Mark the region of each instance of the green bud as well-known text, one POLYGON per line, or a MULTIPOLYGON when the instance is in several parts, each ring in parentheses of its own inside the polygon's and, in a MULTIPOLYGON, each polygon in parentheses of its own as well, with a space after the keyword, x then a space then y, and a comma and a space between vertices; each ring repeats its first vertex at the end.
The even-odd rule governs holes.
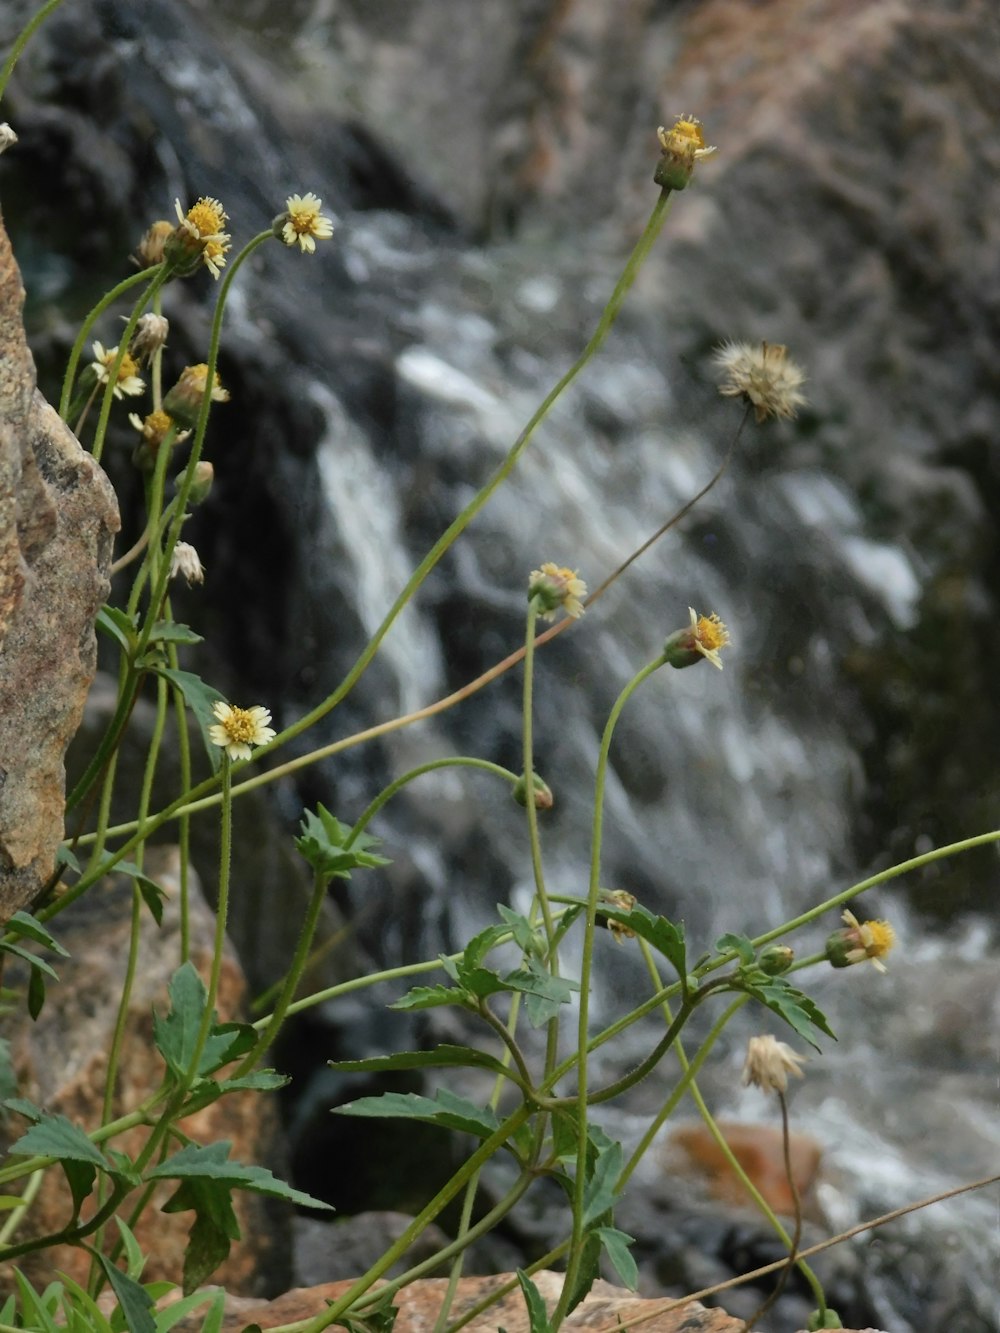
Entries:
POLYGON ((791 947, 783 945, 770 945, 761 952, 757 961, 760 969, 770 976, 778 976, 788 971, 794 960, 794 951, 791 947))
MULTIPOLYGON (((554 797, 550 788, 537 773, 533 773, 534 801, 535 810, 550 810, 554 804, 554 797)), ((523 774, 514 786, 512 793, 514 800, 523 807, 527 807, 527 784, 523 774)))

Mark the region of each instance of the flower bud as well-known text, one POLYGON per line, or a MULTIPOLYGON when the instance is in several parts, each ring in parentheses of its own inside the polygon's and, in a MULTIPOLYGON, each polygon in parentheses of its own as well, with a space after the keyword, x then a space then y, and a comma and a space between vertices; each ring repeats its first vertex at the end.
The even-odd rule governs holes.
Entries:
POLYGON ((700 123, 693 115, 677 118, 673 127, 669 131, 662 127, 657 130, 662 152, 662 156, 654 174, 654 182, 665 189, 683 190, 690 180, 697 161, 715 152, 715 147, 706 147, 700 123))
POLYGON ((788 946, 775 944, 767 947, 760 953, 757 961, 759 968, 769 976, 778 976, 788 971, 794 960, 794 950, 788 946))
POLYGON ((195 465, 193 481, 189 493, 189 504, 195 506, 204 502, 210 494, 214 480, 214 467, 212 463, 202 460, 195 465))
MULTIPOLYGON (((534 809, 545 811, 551 809, 554 804, 554 796, 548 785, 537 773, 533 773, 534 803, 534 809)), ((527 807, 527 784, 523 774, 514 786, 512 793, 514 800, 523 807, 527 807)))
POLYGON ((677 669, 693 666, 704 658, 721 670, 724 666, 719 656, 719 650, 731 643, 727 628, 717 615, 699 617, 689 606, 690 626, 674 633, 666 640, 663 651, 666 662, 677 669))
POLYGON ((545 620, 553 620, 559 608, 563 609, 570 618, 577 619, 584 614, 583 598, 587 595, 586 583, 577 576, 577 571, 548 562, 530 573, 528 596, 536 601, 540 617, 545 620))
MULTIPOLYGON (((196 425, 207 385, 208 367, 205 363, 186 367, 177 382, 164 398, 163 410, 183 425, 192 427, 196 425)), ((229 402, 229 393, 222 386, 217 372, 211 392, 212 402, 229 402)))

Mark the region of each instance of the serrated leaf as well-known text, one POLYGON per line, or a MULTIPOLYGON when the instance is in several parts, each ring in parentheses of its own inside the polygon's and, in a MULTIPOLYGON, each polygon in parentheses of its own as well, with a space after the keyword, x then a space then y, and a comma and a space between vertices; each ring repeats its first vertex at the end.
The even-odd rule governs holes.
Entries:
POLYGON ((52 935, 43 924, 26 912, 18 911, 9 920, 6 925, 6 930, 28 938, 40 944, 63 957, 70 957, 69 953, 52 935))
POLYGON ((613 1227, 598 1227, 594 1233, 600 1240, 607 1255, 616 1272, 628 1289, 636 1291, 638 1283, 638 1271, 636 1263, 629 1246, 634 1243, 635 1238, 613 1227))
POLYGON ((379 1072, 427 1067, 443 1067, 452 1066, 485 1068, 501 1074, 506 1072, 506 1068, 500 1060, 475 1048, 444 1044, 427 1051, 403 1052, 357 1060, 327 1061, 328 1067, 337 1071, 357 1073, 379 1072))
POLYGON ((224 696, 193 673, 161 665, 150 667, 154 672, 171 682, 182 694, 198 725, 213 771, 217 771, 221 760, 222 748, 213 743, 209 736, 209 729, 217 721, 211 709, 216 702, 224 701, 224 696))
POLYGON ((528 954, 537 952, 539 943, 537 933, 535 929, 524 915, 514 911, 502 904, 497 904, 497 910, 505 925, 512 932, 514 941, 523 952, 528 954))
POLYGON ((95 622, 96 629, 117 643, 122 649, 126 656, 130 656, 134 645, 136 622, 135 618, 118 608, 106 605, 98 611, 95 622))
POLYGON ((433 1099, 414 1093, 386 1093, 381 1095, 361 1098, 345 1105, 332 1108, 334 1114, 376 1118, 407 1118, 438 1125, 485 1138, 495 1132, 500 1124, 492 1110, 482 1108, 444 1089, 439 1089, 433 1099))
POLYGON ((597 1220, 611 1209, 615 1198, 617 1181, 623 1167, 623 1151, 620 1143, 612 1142, 598 1153, 593 1169, 585 1189, 584 1200, 583 1227, 589 1230, 597 1220))
POLYGON ((516 1269, 516 1276, 522 1292, 528 1312, 530 1333, 551 1333, 550 1324, 546 1305, 537 1287, 526 1273, 520 1269, 516 1269))
POLYGON ((60 1114, 42 1113, 34 1125, 25 1132, 8 1150, 12 1154, 30 1156, 39 1155, 53 1158, 59 1161, 77 1161, 90 1163, 105 1171, 109 1170, 109 1164, 95 1144, 90 1140, 82 1129, 60 1114))
POLYGON ((722 935, 715 943, 715 950, 720 953, 735 953, 743 965, 752 965, 756 957, 756 951, 750 939, 746 936, 741 934, 728 933, 722 935))
POLYGON ((639 904, 627 912, 618 910, 602 902, 599 907, 601 915, 620 923, 633 931, 663 955, 681 977, 685 976, 686 950, 683 925, 673 923, 661 916, 655 915, 639 904))
POLYGON ((347 846, 352 830, 340 822, 322 804, 318 804, 316 812, 305 810, 301 824, 302 834, 294 840, 296 847, 317 873, 333 878, 350 879, 351 871, 357 868, 372 868, 390 864, 388 859, 366 850, 380 843, 378 839, 361 831, 347 846))
POLYGON ((468 1006, 468 997, 460 988, 441 985, 413 987, 406 995, 386 1007, 395 1010, 420 1009, 450 1005, 468 1006))
POLYGON ((571 1289, 567 1309, 567 1316, 585 1299, 594 1283, 600 1277, 600 1256, 602 1247, 600 1238, 593 1232, 586 1237, 583 1247, 576 1281, 571 1289))
POLYGON ((13 1096, 4 1099, 3 1106, 6 1111, 17 1113, 34 1123, 38 1123, 46 1114, 44 1109, 29 1099, 13 1096))
POLYGON ((150 636, 150 642, 189 644, 194 644, 203 641, 203 636, 199 635, 188 626, 174 621, 160 620, 154 623, 150 636))
POLYGON ((285 1200, 308 1207, 333 1211, 330 1205, 294 1188, 276 1177, 265 1168, 228 1160, 232 1142, 222 1140, 206 1145, 189 1144, 179 1152, 146 1173, 146 1178, 180 1179, 186 1181, 205 1179, 224 1185, 285 1200))
POLYGON ((279 1073, 273 1070, 258 1070, 237 1078, 220 1080, 218 1086, 224 1094, 236 1091, 276 1091, 288 1085, 291 1081, 290 1076, 279 1073))
POLYGON ((530 959, 526 966, 506 975, 503 980, 507 988, 526 994, 525 1006, 529 1021, 534 1027, 538 1027, 558 1015, 562 1006, 570 1001, 573 992, 579 990, 579 984, 566 978, 553 976, 535 959, 530 959))
POLYGON ((508 990, 509 986, 500 977, 496 972, 480 967, 469 969, 460 966, 459 973, 459 982, 463 989, 477 999, 482 999, 494 994, 508 990))
POLYGON ((806 1041, 817 1050, 821 1049, 815 1037, 816 1029, 836 1040, 835 1035, 829 1025, 825 1015, 810 997, 797 989, 781 977, 767 977, 760 972, 761 980, 741 978, 741 988, 758 1000, 783 1020, 806 1041))
MULTIPOLYGON (((164 1018, 154 1011, 153 1020, 154 1043, 175 1077, 182 1078, 187 1075, 194 1057, 201 1021, 207 1001, 207 991, 193 964, 188 960, 172 975, 168 988, 171 1009, 164 1018)), ((216 1024, 211 1030, 200 1056, 197 1073, 201 1076, 213 1071, 226 1061, 233 1046, 233 1033, 216 1024)))
POLYGON ((472 970, 480 967, 484 959, 497 944, 509 936, 509 930, 502 925, 492 925, 479 933, 471 939, 464 949, 460 966, 460 973, 466 970, 472 970))
POLYGON ((135 883, 144 902, 158 926, 162 925, 163 912, 166 893, 162 886, 146 874, 132 862, 120 861, 115 867, 115 871, 129 876, 135 883))
POLYGON ((150 1297, 140 1284, 117 1268, 107 1257, 91 1247, 86 1248, 101 1266, 116 1297, 130 1333, 157 1333, 156 1322, 152 1315, 153 1303, 150 1297))

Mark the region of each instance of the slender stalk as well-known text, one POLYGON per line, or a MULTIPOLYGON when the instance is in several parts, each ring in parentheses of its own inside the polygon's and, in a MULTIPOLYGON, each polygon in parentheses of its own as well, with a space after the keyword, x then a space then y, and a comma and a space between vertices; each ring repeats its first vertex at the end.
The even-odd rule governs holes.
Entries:
MULTIPOLYGON (((785 1265, 781 1270, 775 1287, 758 1308, 745 1322, 742 1333, 751 1333, 752 1328, 777 1301, 786 1285, 790 1274, 795 1265, 797 1253, 801 1238, 802 1222, 801 1200, 791 1163, 788 1109, 785 1094, 778 1089, 777 1094, 779 1099, 782 1119, 783 1153, 786 1176, 792 1197, 794 1213, 794 1228, 788 1258, 785 1265)), ((821 1317, 826 1315, 825 1299, 820 1308, 821 1317)))
POLYGON ((554 925, 551 907, 546 889, 540 844, 537 808, 535 804, 533 745, 533 713, 534 645, 538 611, 536 601, 533 597, 529 602, 526 624, 522 705, 522 763, 525 792, 525 809, 529 838, 530 855, 537 899, 542 916, 548 948, 549 966, 557 967, 553 947, 554 925))
POLYGON ((159 276, 162 266, 136 272, 120 282, 101 298, 85 318, 72 348, 63 381, 58 414, 64 421, 68 419, 77 369, 84 345, 97 319, 124 294, 143 282, 151 284, 154 277, 159 276))
POLYGON ((58 7, 62 0, 48 0, 26 25, 16 39, 11 51, 0 72, 0 99, 2 99, 11 74, 18 60, 31 38, 41 25, 58 7))
POLYGON ((99 461, 102 455, 111 408, 114 401, 119 372, 137 323, 148 301, 168 279, 170 273, 164 265, 154 271, 148 288, 134 305, 119 341, 117 354, 108 374, 91 452, 95 461, 99 461))
POLYGON ((429 772, 446 767, 467 767, 480 769, 502 778, 516 786, 518 776, 502 766, 486 760, 467 756, 453 756, 430 761, 415 768, 393 781, 372 801, 353 826, 345 844, 348 849, 372 819, 404 786, 429 772))

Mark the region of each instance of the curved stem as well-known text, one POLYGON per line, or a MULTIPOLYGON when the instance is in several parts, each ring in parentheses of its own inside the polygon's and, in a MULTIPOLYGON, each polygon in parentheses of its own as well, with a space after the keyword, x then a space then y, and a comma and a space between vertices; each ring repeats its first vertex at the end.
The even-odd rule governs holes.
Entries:
POLYGON ((67 420, 71 405, 76 372, 84 345, 94 325, 102 313, 133 287, 143 282, 152 283, 153 278, 159 274, 161 266, 137 272, 124 279, 103 296, 86 317, 72 347, 63 381, 59 407, 59 414, 62 419, 67 420))
POLYGON ((516 786, 518 777, 509 770, 493 762, 468 756, 453 756, 430 761, 411 770, 392 782, 372 801, 353 826, 345 844, 348 849, 375 815, 407 784, 429 772, 446 767, 468 767, 480 769, 502 778, 516 786))
POLYGON ((3 96, 12 71, 30 39, 41 25, 63 0, 48 0, 25 26, 17 37, 9 55, 0 72, 0 101, 3 96))

